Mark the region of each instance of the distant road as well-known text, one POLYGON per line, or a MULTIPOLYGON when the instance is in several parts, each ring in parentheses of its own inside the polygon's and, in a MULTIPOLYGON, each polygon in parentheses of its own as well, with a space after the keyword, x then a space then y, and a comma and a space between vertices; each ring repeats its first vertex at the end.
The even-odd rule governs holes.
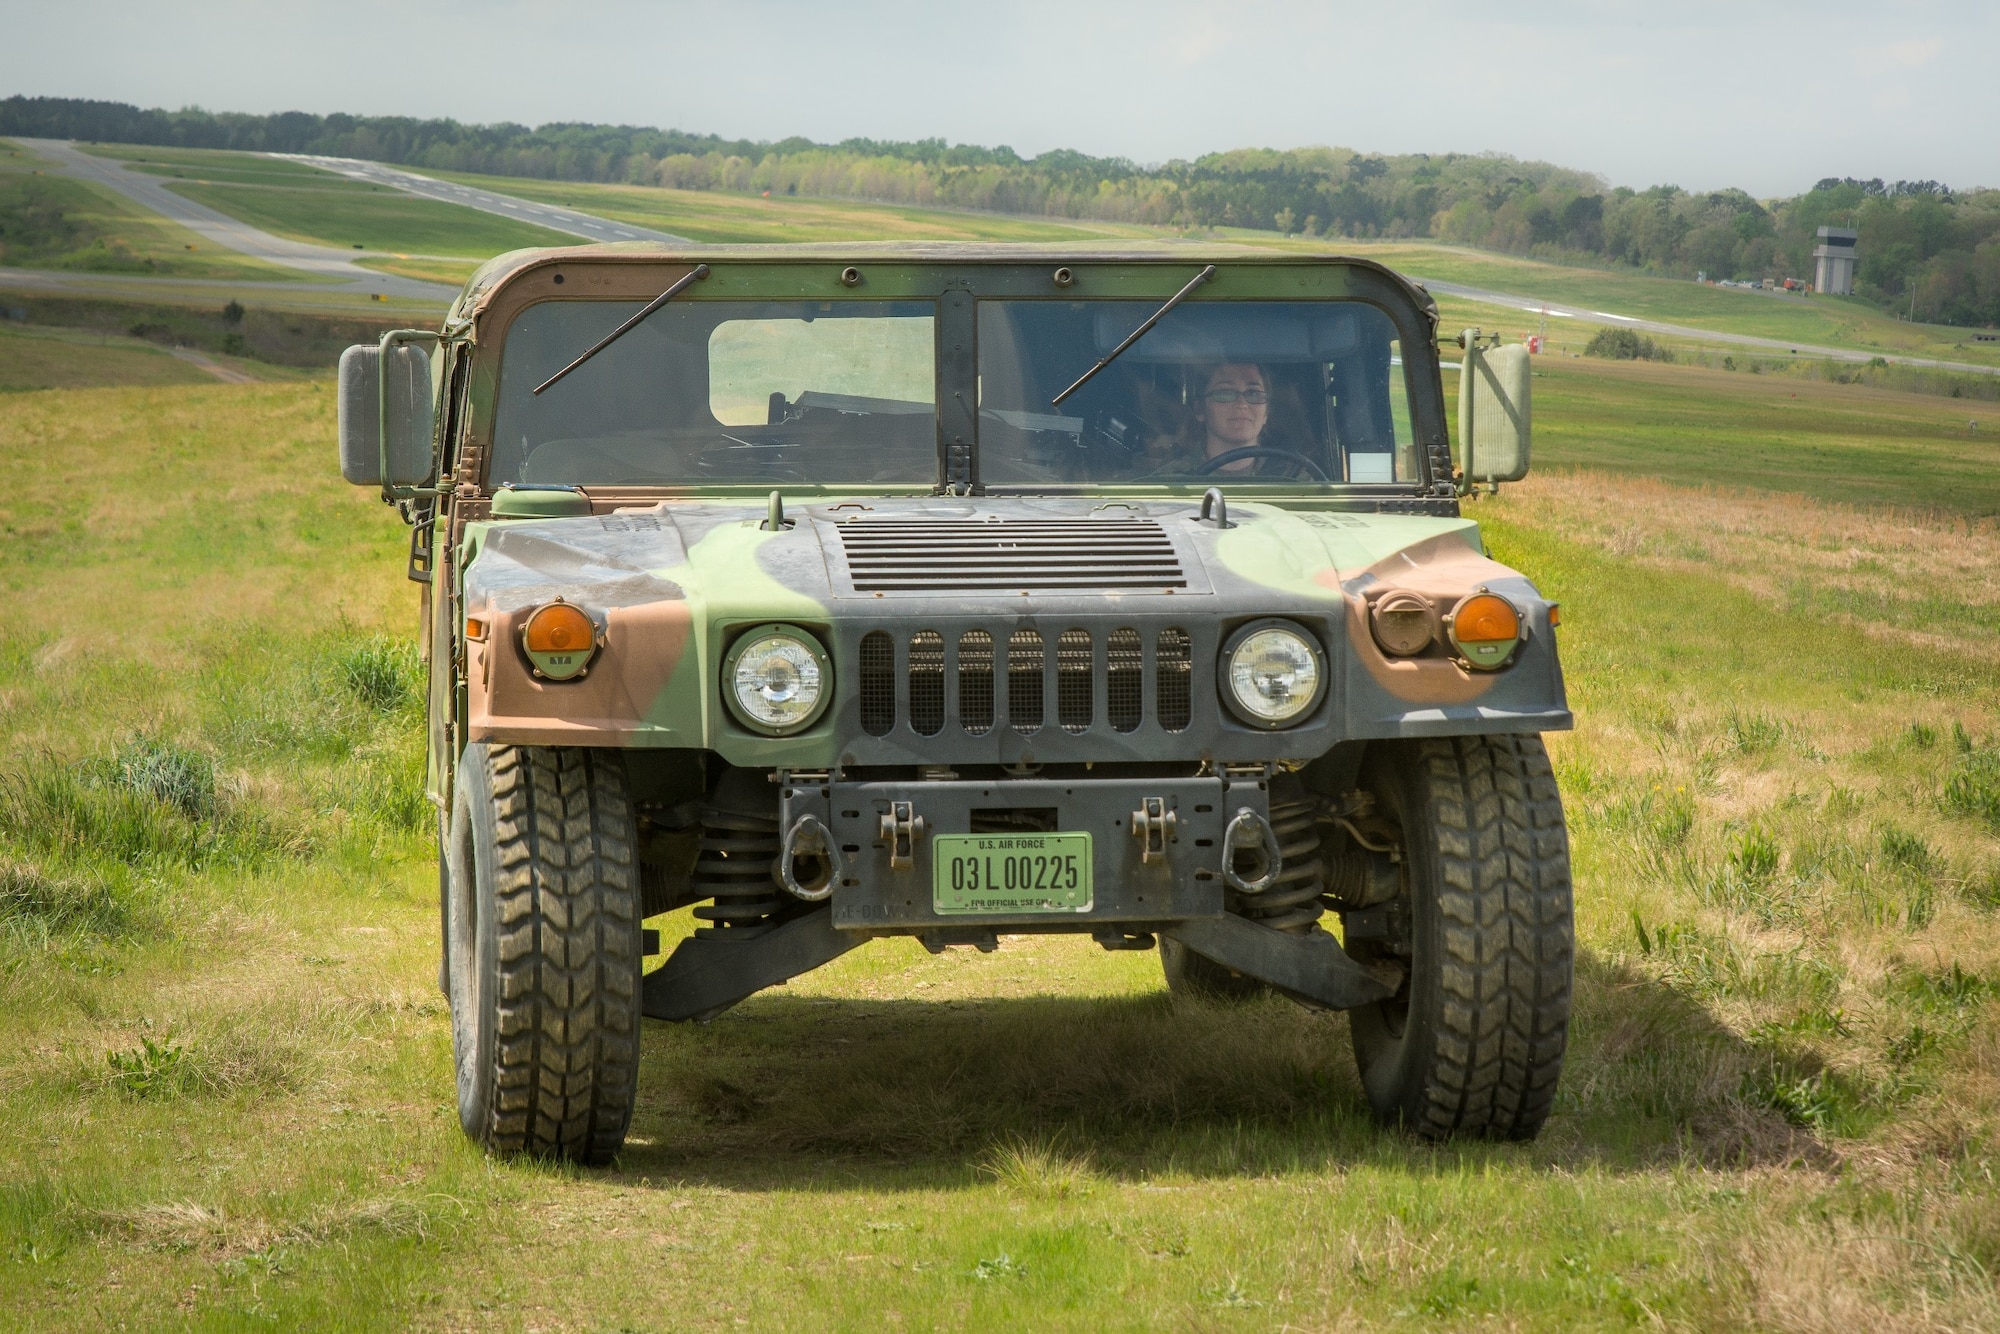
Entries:
POLYGON ((1814 356, 1846 362, 1865 363, 1877 357, 1903 365, 2000 376, 2000 367, 1863 350, 1815 345, 1665 323, 1422 278, 1412 273, 1411 277, 1436 294, 1450 295, 1491 305, 1509 306, 1528 313, 1541 313, 1597 324, 1768 350, 1814 356))
MULTIPOLYGON (((21 143, 55 163, 65 173, 99 183, 229 249, 277 264, 341 280, 339 286, 155 278, 142 280, 122 276, 36 272, 28 283, 28 270, 5 275, 12 285, 78 288, 137 282, 194 286, 260 288, 299 293, 358 290, 406 299, 448 304, 458 289, 358 268, 353 252, 279 238, 179 195, 161 178, 83 153, 62 140, 20 139, 21 143)), ((689 238, 598 217, 588 213, 449 182, 364 160, 310 155, 268 154, 417 195, 523 221, 597 242, 653 241, 695 245, 689 238)), ((1998 376, 1997 366, 1801 343, 1660 322, 1413 276, 1434 293, 1589 323, 1861 364, 1880 356, 1894 364, 1998 376)))
POLYGON ((0 267, 0 291, 41 295, 128 301, 160 299, 184 303, 213 301, 217 306, 235 297, 246 302, 264 296, 290 310, 313 310, 372 318, 390 310, 414 315, 418 303, 430 313, 422 318, 432 323, 459 290, 432 284, 421 298, 394 296, 390 305, 373 305, 355 299, 367 291, 357 283, 174 277, 79 271, 54 271, 0 267))
POLYGON ((653 241, 681 244, 696 244, 689 238, 603 218, 583 212, 424 176, 416 173, 365 160, 299 154, 268 154, 375 184, 384 185, 416 195, 538 225, 597 242, 653 241))
MULTIPOLYGON (((446 304, 456 296, 458 288, 372 271, 355 265, 356 252, 280 238, 174 192, 163 178, 128 168, 123 163, 86 154, 64 141, 24 138, 16 140, 53 164, 60 173, 103 185, 150 211, 186 227, 217 246, 274 264, 338 280, 340 290, 446 304)), ((85 281, 94 275, 62 274, 51 286, 102 287, 104 275, 96 283, 85 281)), ((275 284, 205 279, 183 281, 208 286, 270 287, 275 284)), ((332 285, 314 284, 309 290, 325 290, 332 285)))

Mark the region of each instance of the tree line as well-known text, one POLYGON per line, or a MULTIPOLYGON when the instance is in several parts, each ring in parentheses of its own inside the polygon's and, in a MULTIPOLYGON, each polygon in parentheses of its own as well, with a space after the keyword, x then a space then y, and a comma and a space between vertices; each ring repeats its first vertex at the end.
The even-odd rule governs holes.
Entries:
POLYGON ((943 140, 752 141, 644 127, 573 123, 468 125, 449 120, 291 112, 268 115, 151 109, 103 101, 15 96, 0 101, 0 134, 168 146, 330 154, 436 169, 564 180, 637 183, 686 189, 826 197, 1159 225, 1189 231, 1236 226, 1311 237, 1434 238, 1567 262, 1611 263, 1675 277, 1811 279, 1818 226, 1848 226, 1860 232, 1857 293, 1908 317, 1952 324, 2000 324, 2000 189, 1953 190, 1939 183, 1829 178, 1793 199, 1759 201, 1740 189, 1692 193, 1671 185, 1609 188, 1594 174, 1493 154, 1365 154, 1342 148, 1242 149, 1150 166, 1059 149, 1026 159, 1009 148, 948 144, 943 140))

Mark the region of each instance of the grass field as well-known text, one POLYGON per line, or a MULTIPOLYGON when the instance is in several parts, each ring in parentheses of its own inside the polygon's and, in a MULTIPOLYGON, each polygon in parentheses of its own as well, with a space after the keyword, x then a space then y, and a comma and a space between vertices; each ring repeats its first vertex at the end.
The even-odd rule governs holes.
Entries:
MULTIPOLYGON (((1905 323, 1852 298, 1809 299, 1711 287, 1620 270, 1577 267, 1424 241, 1283 240, 1265 232, 1224 230, 1228 240, 1288 249, 1332 249, 1379 260, 1413 275, 1713 331, 1892 355, 2000 365, 2000 344, 1976 342, 1970 330, 1905 323)), ((470 271, 469 263, 520 245, 571 245, 575 237, 349 179, 298 163, 237 152, 92 144, 91 150, 177 181, 174 189, 276 234, 371 252, 369 268, 432 281, 459 282, 470 271)), ((888 239, 1117 242, 1118 239, 1159 239, 1168 234, 1154 227, 925 209, 843 200, 765 197, 443 172, 431 175, 715 243, 888 239)), ((110 209, 116 226, 94 224, 91 236, 65 250, 63 264, 114 268, 133 261, 158 266, 157 271, 202 276, 238 264, 232 256, 198 257, 181 248, 178 229, 157 219, 134 218, 122 201, 100 199, 81 184, 56 180, 34 188, 83 192, 70 205, 77 214, 110 209)), ((1551 317, 1549 332, 1565 349, 1580 348, 1597 326, 1551 317)), ((1512 330, 1542 322, 1520 309, 1493 308, 1488 322, 1512 330)), ((0 211, 8 207, 6 167, 16 159, 0 156, 0 211)))
POLYGON ((194 278, 274 279, 291 276, 285 271, 213 246, 194 233, 91 184, 55 174, 42 159, 11 141, 0 140, 0 266, 194 278))
MULTIPOLYGON (((1665 323, 1861 351, 2000 365, 2000 344, 1976 342, 1970 329, 1901 322, 1854 298, 1785 296, 1658 278, 1630 271, 1565 266, 1491 252, 1427 242, 1385 242, 1321 241, 1311 246, 1376 259, 1401 271, 1431 279, 1665 323)), ((1573 320, 1550 318, 1550 335, 1582 344, 1595 329, 1573 320)), ((1509 317, 1509 326, 1536 318, 1518 310, 1509 317)), ((1231 239, 1255 239, 1257 232, 1231 233, 1231 239)))
POLYGON ((213 382, 212 375, 140 339, 75 330, 20 326, 0 326, 0 393, 120 385, 175 385, 213 382))
POLYGON ((433 176, 538 201, 556 204, 706 242, 794 242, 860 240, 1083 241, 1123 238, 1159 239, 1158 229, 1111 223, 1076 222, 849 201, 791 197, 766 198, 724 193, 474 175, 450 172, 428 172, 433 176))
MULTIPOLYGON (((1690 365, 1570 359, 1551 356, 1536 359, 1534 457, 1539 466, 1586 468, 1698 487, 1760 488, 1861 505, 1887 505, 1970 516, 2000 515, 2000 406, 1766 373, 1733 372, 1690 365)), ((1448 391, 1456 393, 1455 376, 1448 375, 1448 391)))
POLYGON ((430 257, 396 255, 387 257, 374 257, 357 260, 360 266, 419 280, 462 285, 477 269, 483 261, 442 259, 430 257))
MULTIPOLYGON (((1370 257, 1418 276, 1711 331, 1878 353, 2000 366, 2000 344, 1978 343, 1967 329, 1905 323, 1852 298, 1792 297, 1705 286, 1619 270, 1575 267, 1424 241, 1280 240, 1268 232, 1225 230, 1226 239, 1284 249, 1334 250, 1370 257)), ((573 244, 575 237, 352 180, 295 162, 236 152, 94 145, 91 149, 177 181, 174 189, 277 234, 371 252, 367 267, 430 281, 460 282, 476 260, 515 246, 573 244)), ((1115 242, 1122 239, 1161 239, 1167 232, 1142 226, 912 208, 864 202, 746 195, 434 172, 439 177, 714 243, 898 239, 1115 242)), ((1551 317, 1548 332, 1564 350, 1579 350, 1598 325, 1551 317)), ((1520 309, 1487 308, 1488 323, 1510 330, 1538 328, 1544 322, 1520 309)), ((150 263, 172 258, 161 242, 146 241, 150 263)))
POLYGON ((351 179, 295 162, 236 152, 88 144, 92 153, 140 164, 141 169, 168 178, 176 192, 274 234, 337 247, 480 258, 522 246, 575 244, 575 237, 474 210, 351 179))
POLYGON ((1274 1001, 1227 1007, 1168 999, 1153 954, 1106 954, 1088 942, 1011 939, 995 956, 877 943, 700 1028, 648 1026, 635 1135, 616 1168, 591 1172, 483 1159, 457 1132, 437 955, 403 529, 372 497, 343 488, 334 473, 329 384, 79 389, 0 398, 0 536, 0 1087, 0 1304, 16 1327, 1127 1329, 1573 1328, 1968 1329, 2000 1326, 2000 1197, 1991 1174, 2000 1086, 2000 670, 1994 663, 2000 533, 1922 399, 1841 387, 1778 402, 1766 376, 1572 363, 1538 381, 1541 475, 1475 508, 1495 549, 1564 603, 1563 649, 1579 730, 1551 740, 1573 825, 1581 951, 1576 1025, 1558 1111, 1536 1144, 1422 1146, 1368 1123, 1341 1019, 1274 1001), (1811 461, 1820 448, 1900 490, 1881 495, 1811 461), (1782 489, 1716 489, 1719 461, 1782 489), (1857 494, 1932 511, 1847 507, 1857 494))

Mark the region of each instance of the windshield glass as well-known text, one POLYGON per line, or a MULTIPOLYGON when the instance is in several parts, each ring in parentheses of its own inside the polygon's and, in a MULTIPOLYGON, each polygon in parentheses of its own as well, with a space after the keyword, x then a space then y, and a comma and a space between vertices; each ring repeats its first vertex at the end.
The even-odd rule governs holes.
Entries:
POLYGON ((683 300, 666 306, 539 397, 532 390, 642 307, 639 301, 545 301, 529 307, 510 324, 502 355, 489 482, 656 485, 689 484, 931 484, 936 476, 934 308, 929 302, 728 302, 683 300))
POLYGON ((1159 308, 1159 302, 982 301, 978 318, 981 480, 989 486, 1222 481, 1296 487, 1346 483, 1410 483, 1419 478, 1397 327, 1383 311, 1362 302, 1190 302, 1177 308, 1058 409, 1050 402, 1159 308))

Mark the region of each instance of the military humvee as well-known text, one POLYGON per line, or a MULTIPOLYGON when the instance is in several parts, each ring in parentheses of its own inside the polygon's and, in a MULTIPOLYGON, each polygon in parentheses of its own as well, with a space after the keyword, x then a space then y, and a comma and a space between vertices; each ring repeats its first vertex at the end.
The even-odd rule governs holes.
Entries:
POLYGON ((620 1147, 634 1106, 641 1017, 699 1021, 883 935, 990 950, 1014 933, 1083 932, 1110 951, 1156 947, 1174 990, 1228 996, 1272 991, 1350 1017, 1353 1047, 1374 1112, 1424 1135, 1533 1136, 1551 1107, 1565 1046, 1573 974, 1565 818, 1539 733, 1571 726, 1548 603, 1522 575, 1490 559, 1459 502, 1477 480, 1521 477, 1529 457, 1526 355, 1460 335, 1459 453, 1448 434, 1435 304, 1422 288, 1366 260, 1178 247, 1139 251, 908 245, 686 249, 635 246, 516 251, 481 268, 437 331, 396 331, 341 358, 341 461, 348 481, 378 487, 413 527, 409 576, 423 584, 429 687, 429 796, 438 807, 443 958, 465 1131, 490 1148, 602 1161, 620 1147), (656 969, 658 916, 691 907, 695 925, 656 969))

